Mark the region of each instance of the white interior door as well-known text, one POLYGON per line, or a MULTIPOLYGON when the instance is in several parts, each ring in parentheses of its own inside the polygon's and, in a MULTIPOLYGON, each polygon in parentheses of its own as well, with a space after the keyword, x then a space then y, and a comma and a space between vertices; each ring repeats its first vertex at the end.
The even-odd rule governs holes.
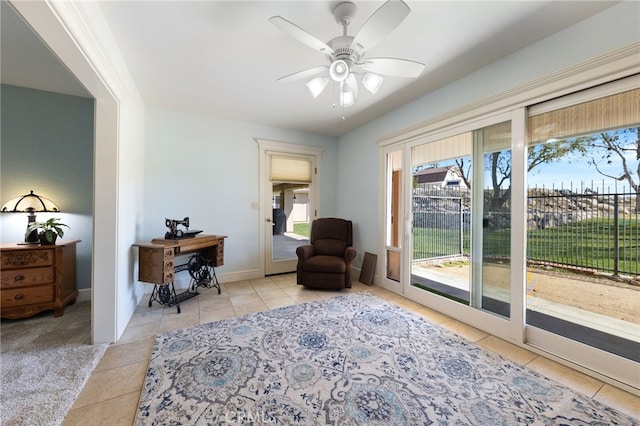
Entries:
POLYGON ((317 202, 316 202, 318 167, 320 151, 307 147, 288 144, 270 143, 260 143, 263 150, 261 157, 262 175, 261 217, 264 253, 264 275, 272 275, 296 271, 297 261, 296 248, 308 243, 311 224, 317 213, 317 202))

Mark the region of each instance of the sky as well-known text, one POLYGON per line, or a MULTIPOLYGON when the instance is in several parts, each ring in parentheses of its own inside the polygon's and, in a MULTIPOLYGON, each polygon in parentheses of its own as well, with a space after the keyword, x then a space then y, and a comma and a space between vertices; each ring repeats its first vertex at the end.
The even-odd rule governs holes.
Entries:
MULTIPOLYGON (((629 186, 627 182, 621 182, 605 177, 597 172, 594 166, 588 163, 586 158, 578 160, 574 160, 570 162, 565 161, 549 164, 541 164, 528 173, 527 182, 527 187, 541 187, 557 189, 571 189, 575 192, 579 193, 583 192, 582 187, 590 188, 594 190, 597 188, 599 193, 610 193, 623 191, 622 187, 626 187, 627 192, 629 190, 629 186)), ((613 175, 621 175, 621 168, 620 161, 609 166, 600 164, 600 168, 606 173, 613 175)))
MULTIPOLYGON (((551 163, 543 163, 538 165, 527 174, 527 184, 528 188, 568 189, 576 193, 583 193, 586 187, 599 193, 612 193, 633 192, 628 181, 618 181, 600 174, 594 165, 590 163, 590 157, 586 157, 579 154, 568 154, 558 161, 551 163)), ((625 156, 630 170, 634 178, 634 183, 639 183, 640 176, 634 171, 638 170, 640 160, 636 158, 638 142, 632 134, 626 141, 627 152, 625 156)), ((612 163, 608 164, 605 158, 598 160, 598 168, 610 176, 622 176, 622 161, 614 154, 612 163)), ((437 161, 437 167, 442 167, 455 164, 454 160, 437 161)), ((489 171, 485 170, 485 187, 491 186, 489 171)), ((469 164, 470 158, 466 156, 464 164, 469 164)), ((592 155, 602 155, 601 152, 593 152, 592 155)))
MULTIPOLYGON (((582 193, 581 186, 594 189, 599 188, 598 193, 630 192, 631 190, 628 180, 620 181, 606 177, 599 173, 594 165, 590 163, 590 158, 577 154, 566 155, 560 162, 537 165, 527 176, 529 187, 542 186, 546 188, 567 189, 576 188, 578 193, 582 193)), ((640 176, 633 172, 637 170, 640 159, 636 158, 638 141, 634 139, 632 135, 622 133, 621 138, 625 143, 627 150, 625 154, 627 165, 637 184, 640 176)), ((617 155, 613 155, 611 164, 607 164, 607 160, 603 158, 596 160, 601 171, 611 176, 622 176, 622 161, 617 155)), ((593 152, 592 156, 602 156, 604 152, 593 152)))

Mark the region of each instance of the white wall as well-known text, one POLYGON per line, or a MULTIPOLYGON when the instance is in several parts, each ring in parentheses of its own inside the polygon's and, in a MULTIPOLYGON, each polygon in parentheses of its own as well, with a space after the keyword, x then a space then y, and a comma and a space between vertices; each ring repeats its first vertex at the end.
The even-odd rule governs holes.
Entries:
MULTIPOLYGON (((431 93, 373 122, 339 138, 338 151, 338 179, 341 189, 337 194, 338 215, 354 219, 354 244, 364 250, 374 253, 378 252, 378 205, 381 195, 378 188, 379 171, 378 166, 378 141, 390 135, 451 111, 457 109, 567 68, 640 40, 640 34, 638 30, 639 2, 624 2, 513 54, 441 89, 431 93)), ((361 263, 358 257, 356 264, 361 263)))
MULTIPOLYGON (((322 162, 320 166, 322 206, 320 216, 334 215, 336 211, 336 142, 334 138, 242 122, 196 113, 152 107, 147 107, 145 123, 148 149, 145 156, 144 226, 141 242, 163 237, 166 231, 165 218, 175 219, 190 218, 190 229, 202 230, 208 234, 227 235, 225 242, 225 266, 216 269, 216 273, 223 282, 246 276, 258 277, 262 250, 259 246, 259 210, 254 207, 259 201, 259 149, 255 138, 322 148, 322 162)), ((189 278, 177 276, 176 286, 185 286, 180 281, 189 278)))
POLYGON ((142 241, 143 219, 144 177, 143 159, 145 152, 144 108, 140 99, 135 97, 127 102, 120 103, 120 140, 118 160, 119 165, 118 182, 119 193, 118 200, 118 228, 124 231, 119 233, 118 244, 118 251, 122 267, 118 269, 117 280, 119 284, 117 298, 118 337, 123 333, 144 292, 144 286, 137 283, 138 251, 131 246, 137 242, 142 241))

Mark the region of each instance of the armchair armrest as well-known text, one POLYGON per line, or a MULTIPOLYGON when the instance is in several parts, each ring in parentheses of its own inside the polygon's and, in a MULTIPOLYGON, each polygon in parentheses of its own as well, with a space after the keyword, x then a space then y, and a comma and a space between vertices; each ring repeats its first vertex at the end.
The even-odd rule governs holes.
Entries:
POLYGON ((355 249, 352 247, 347 247, 345 250, 345 260, 347 263, 351 263, 355 258, 357 253, 355 249))
POLYGON ((296 253, 298 257, 299 261, 304 261, 314 255, 314 246, 309 244, 307 245, 300 246, 296 248, 296 253))

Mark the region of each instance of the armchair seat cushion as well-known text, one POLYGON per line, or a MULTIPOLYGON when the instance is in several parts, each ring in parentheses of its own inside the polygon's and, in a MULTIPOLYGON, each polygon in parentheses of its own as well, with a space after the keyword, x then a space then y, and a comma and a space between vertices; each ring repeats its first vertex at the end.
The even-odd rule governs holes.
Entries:
POLYGON ((314 256, 305 261, 302 267, 304 272, 318 272, 329 273, 344 274, 346 271, 346 264, 344 258, 334 256, 322 255, 314 256))

